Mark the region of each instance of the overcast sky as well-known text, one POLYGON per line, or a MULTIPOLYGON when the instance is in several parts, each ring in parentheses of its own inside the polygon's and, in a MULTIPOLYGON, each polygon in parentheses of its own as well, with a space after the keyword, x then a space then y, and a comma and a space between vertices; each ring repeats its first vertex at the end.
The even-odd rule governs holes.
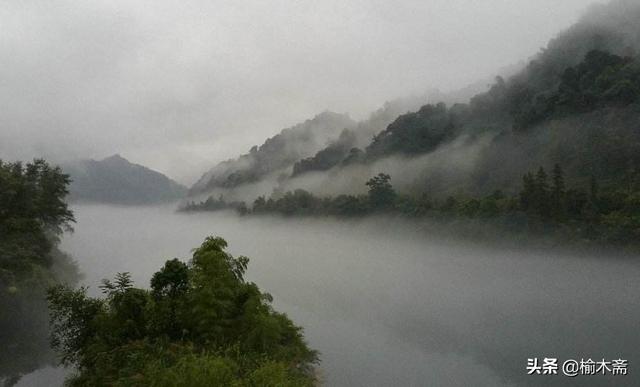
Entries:
POLYGON ((101 158, 117 153, 189 184, 216 162, 239 154, 285 127, 312 117, 323 110, 349 112, 354 119, 363 118, 386 100, 438 88, 445 92, 494 75, 497 69, 527 59, 557 33, 576 21, 592 0, 434 0, 398 1, 379 0, 265 1, 160 0, 56 1, 2 0, 0 10, 0 159, 24 159, 40 156, 55 159, 81 157, 101 158))

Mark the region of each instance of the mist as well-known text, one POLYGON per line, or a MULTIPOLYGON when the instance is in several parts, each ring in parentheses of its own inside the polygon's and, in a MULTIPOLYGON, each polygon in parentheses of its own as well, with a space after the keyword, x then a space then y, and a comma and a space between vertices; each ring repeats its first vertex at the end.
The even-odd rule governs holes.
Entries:
MULTIPOLYGON (((635 325, 640 317, 637 298, 639 268, 636 262, 620 254, 593 251, 571 252, 554 249, 530 249, 471 244, 456 238, 443 239, 429 233, 427 225, 400 219, 342 221, 259 217, 241 218, 230 212, 187 215, 173 212, 173 207, 118 207, 93 205, 74 207, 78 221, 77 232, 65 237, 62 247, 76 257, 91 293, 98 294, 97 286, 101 278, 112 278, 117 271, 130 271, 137 285, 147 287, 149 279, 165 260, 175 257, 185 259, 207 234, 225 236, 233 254, 250 256, 248 277, 274 296, 275 306, 303 326, 311 346, 321 351, 320 374, 326 385, 399 385, 486 386, 539 385, 541 379, 525 374, 526 359, 531 357, 586 358, 623 358, 635 365, 640 342, 635 325)), ((612 376, 584 376, 575 378, 545 377, 545 385, 599 385, 612 376)), ((632 384, 637 375, 630 374, 623 381, 632 384)))
POLYGON ((0 5, 0 21, 4 28, 0 43, 0 101, 5 109, 0 121, 0 153, 4 159, 28 159, 36 156, 58 161, 73 158, 101 158, 119 153, 130 160, 156 169, 188 185, 215 163, 239 154, 269 136, 328 109, 361 119, 388 100, 434 89, 453 90, 495 75, 498 68, 520 62, 544 45, 554 34, 577 19, 590 1, 503 1, 491 3, 459 1, 351 2, 268 2, 248 1, 230 3, 199 1, 186 3, 171 0, 94 2, 7 1, 0 5))
POLYGON ((462 136, 431 153, 417 157, 391 156, 369 163, 356 164, 323 172, 310 172, 288 179, 282 178, 291 174, 290 168, 279 171, 255 183, 245 184, 232 188, 217 188, 209 191, 205 194, 192 196, 187 200, 204 200, 208 195, 216 198, 220 196, 229 201, 243 201, 250 204, 260 196, 277 198, 285 192, 302 189, 322 197, 329 197, 344 194, 363 194, 367 192, 366 181, 380 172, 392 175, 392 185, 401 192, 421 191, 441 196, 456 193, 446 189, 447 185, 458 188, 469 185, 472 181, 472 175, 485 151, 489 148, 495 135, 487 134, 479 137, 462 136))
POLYGON ((300 383, 304 385, 557 386, 640 385, 637 324, 640 319, 638 245, 640 231, 640 4, 639 0, 493 1, 438 0, 368 1, 262 1, 92 0, 87 2, 30 0, 0 3, 0 105, 0 297, 5 304, 1 384, 23 387, 53 386, 122 383, 217 384, 209 377, 245 385, 300 383), (627 360, 629 373, 590 372, 581 364, 578 377, 563 376, 563 360, 627 360), (527 375, 527 359, 558 358, 560 367, 556 375, 527 375))

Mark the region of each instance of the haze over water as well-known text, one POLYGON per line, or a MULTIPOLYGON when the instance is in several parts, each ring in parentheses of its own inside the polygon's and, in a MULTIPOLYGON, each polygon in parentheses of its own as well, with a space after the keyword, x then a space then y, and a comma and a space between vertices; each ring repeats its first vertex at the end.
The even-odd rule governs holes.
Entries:
POLYGON ((86 325, 92 338, 67 347, 82 368, 76 385, 129 384, 138 379, 167 381, 172 373, 181 385, 212 371, 257 386, 262 375, 316 381, 307 368, 313 355, 284 318, 263 307, 261 294, 238 280, 238 265, 200 278, 198 269, 174 263, 167 282, 150 292, 125 290, 128 276, 94 316, 72 316, 66 290, 51 290, 48 310, 43 296, 50 285, 77 276, 64 251, 77 262, 84 279, 90 296, 101 297, 100 281, 126 271, 141 289, 169 258, 186 260, 208 235, 227 239, 230 253, 251 258, 246 278, 274 297, 273 307, 302 327, 310 348, 319 350, 318 385, 340 386, 640 386, 640 249, 640 0, 516 0, 487 2, 463 0, 214 2, 202 0, 119 0, 86 2, 33 0, 0 2, 0 103, 0 276, 0 385, 23 387, 61 386, 69 371, 52 365, 24 374, 54 361, 47 340, 49 316, 63 344, 77 333, 56 325, 55 320, 86 325), (527 375, 528 359, 628 360, 628 376, 594 376, 527 375), (136 204, 132 206, 74 204, 75 232, 58 239, 71 217, 62 201, 136 204), (121 358, 118 350, 145 360, 123 369, 121 358), (176 212, 177 205, 143 206, 180 199, 186 211, 176 212), (524 246, 509 237, 539 242, 524 246), (164 345, 166 338, 185 353, 164 345), (472 234, 480 243, 459 237, 472 234))
POLYGON ((167 259, 178 257, 187 260, 192 248, 199 245, 207 234, 225 237, 233 254, 250 256, 248 278, 275 297, 274 308, 287 313, 297 325, 302 325, 310 345, 321 352, 320 374, 328 386, 415 385, 448 386, 577 385, 638 385, 638 374, 632 371, 640 364, 638 325, 639 317, 640 263, 623 258, 572 255, 545 251, 532 252, 498 249, 434 240, 413 224, 398 220, 376 219, 340 222, 324 219, 240 218, 231 213, 180 214, 171 207, 117 207, 97 205, 74 206, 78 223, 74 234, 66 236, 62 247, 77 259, 91 294, 97 294, 99 281, 121 271, 130 271, 139 286, 147 287, 150 277, 167 259), (578 377, 527 375, 525 368, 529 357, 586 358, 629 359, 629 376, 582 376, 578 377))

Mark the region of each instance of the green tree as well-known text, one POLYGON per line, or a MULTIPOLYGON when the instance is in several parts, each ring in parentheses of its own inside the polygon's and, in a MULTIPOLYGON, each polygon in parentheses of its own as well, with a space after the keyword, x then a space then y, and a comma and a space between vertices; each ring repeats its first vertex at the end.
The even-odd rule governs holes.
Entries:
POLYGON ((239 386, 270 385, 275 386, 311 386, 314 382, 312 365, 317 359, 317 353, 309 349, 304 341, 301 330, 284 315, 273 310, 269 304, 273 298, 243 278, 248 264, 248 257, 234 257, 226 251, 227 241, 218 237, 208 237, 194 252, 188 265, 176 259, 170 260, 151 278, 151 291, 134 287, 127 273, 117 274, 115 281, 104 281, 105 299, 95 299, 86 296, 86 289, 75 290, 62 286, 54 287, 49 294, 53 331, 52 344, 60 353, 65 364, 75 366, 79 372, 68 382, 72 386, 184 386, 234 385, 239 386))
POLYGON ((375 176, 366 182, 366 184, 369 188, 368 194, 369 200, 373 209, 389 209, 393 207, 397 195, 390 182, 391 176, 380 172, 377 176, 375 176))

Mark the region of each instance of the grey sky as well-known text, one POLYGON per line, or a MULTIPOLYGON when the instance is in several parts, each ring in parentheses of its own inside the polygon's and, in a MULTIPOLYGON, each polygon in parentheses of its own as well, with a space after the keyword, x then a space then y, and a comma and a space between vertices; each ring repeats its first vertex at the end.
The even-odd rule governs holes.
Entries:
POLYGON ((116 152, 189 184, 217 161, 232 157, 280 130, 328 109, 361 118, 390 99, 424 91, 429 88, 454 89, 495 74, 496 69, 521 61, 538 51, 551 37, 574 22, 592 1, 584 0, 489 0, 353 1, 341 0, 301 1, 121 0, 99 1, 3 0, 0 5, 0 158, 13 159, 40 156, 56 159, 80 157, 102 158, 116 152))

